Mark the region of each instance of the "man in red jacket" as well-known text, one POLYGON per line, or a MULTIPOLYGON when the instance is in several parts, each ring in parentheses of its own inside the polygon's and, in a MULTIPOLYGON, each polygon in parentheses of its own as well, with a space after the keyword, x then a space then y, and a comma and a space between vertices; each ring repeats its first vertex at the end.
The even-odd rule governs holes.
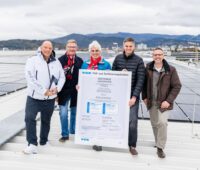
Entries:
POLYGON ((173 103, 175 99, 180 91, 181 87, 181 83, 179 79, 179 77, 176 70, 173 66, 169 65, 167 61, 164 58, 164 54, 162 49, 161 48, 157 48, 153 50, 153 61, 147 64, 146 69, 146 78, 144 86, 143 94, 143 99, 148 109, 150 114, 150 118, 152 126, 155 139, 155 141, 157 149, 157 154, 159 158, 165 158, 165 154, 163 150, 165 147, 166 142, 167 138, 167 128, 168 116, 169 110, 173 110, 173 103))

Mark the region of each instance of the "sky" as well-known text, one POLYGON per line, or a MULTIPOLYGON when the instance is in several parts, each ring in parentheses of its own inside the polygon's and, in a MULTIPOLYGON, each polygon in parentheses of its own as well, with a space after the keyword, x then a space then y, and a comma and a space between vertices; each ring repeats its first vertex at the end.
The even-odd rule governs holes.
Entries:
POLYGON ((98 33, 114 33, 119 32, 142 33, 152 33, 176 35, 186 34, 195 35, 200 34, 200 4, 199 0, 0 0, 0 40, 17 39, 17 38, 24 39, 45 39, 61 37, 73 33, 87 34, 98 33))

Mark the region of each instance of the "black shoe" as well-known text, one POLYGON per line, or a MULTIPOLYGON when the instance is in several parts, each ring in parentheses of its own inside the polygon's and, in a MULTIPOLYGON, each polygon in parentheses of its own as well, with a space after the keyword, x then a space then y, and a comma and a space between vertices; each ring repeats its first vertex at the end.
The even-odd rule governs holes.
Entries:
POLYGON ((98 151, 102 151, 102 146, 94 145, 93 146, 93 150, 98 151))
POLYGON ((163 151, 163 149, 159 148, 157 148, 157 154, 159 158, 165 158, 166 156, 166 155, 163 151))
POLYGON ((69 139, 68 135, 67 137, 62 137, 58 140, 61 142, 66 142, 64 141, 69 140, 69 139))

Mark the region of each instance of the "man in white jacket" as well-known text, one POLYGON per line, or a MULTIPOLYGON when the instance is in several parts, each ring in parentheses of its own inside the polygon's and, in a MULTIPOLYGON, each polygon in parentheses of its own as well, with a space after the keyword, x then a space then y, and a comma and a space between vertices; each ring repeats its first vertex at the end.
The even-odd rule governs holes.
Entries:
POLYGON ((40 145, 45 145, 48 141, 48 136, 50 128, 50 122, 51 118, 54 108, 55 98, 57 97, 57 93, 61 90, 63 86, 65 81, 65 77, 64 72, 60 63, 55 57, 55 53, 53 51, 53 44, 49 41, 44 41, 41 46, 36 56, 31 57, 27 61, 25 69, 25 73, 27 82, 28 95, 26 103, 25 114, 25 119, 27 135, 26 136, 28 142, 28 146, 22 151, 26 154, 37 154, 37 146, 38 144, 36 132, 36 117, 38 112, 42 113, 41 114, 40 140, 39 141, 40 145))

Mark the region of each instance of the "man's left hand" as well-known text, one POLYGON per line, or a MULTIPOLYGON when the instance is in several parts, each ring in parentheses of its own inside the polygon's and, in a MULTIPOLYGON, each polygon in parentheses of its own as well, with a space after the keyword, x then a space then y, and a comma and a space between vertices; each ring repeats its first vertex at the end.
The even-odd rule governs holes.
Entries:
POLYGON ((55 95, 58 93, 57 88, 57 87, 54 88, 50 90, 54 96, 55 95))
POLYGON ((161 104, 161 108, 164 109, 170 108, 169 107, 170 105, 171 104, 166 101, 163 101, 161 104))

